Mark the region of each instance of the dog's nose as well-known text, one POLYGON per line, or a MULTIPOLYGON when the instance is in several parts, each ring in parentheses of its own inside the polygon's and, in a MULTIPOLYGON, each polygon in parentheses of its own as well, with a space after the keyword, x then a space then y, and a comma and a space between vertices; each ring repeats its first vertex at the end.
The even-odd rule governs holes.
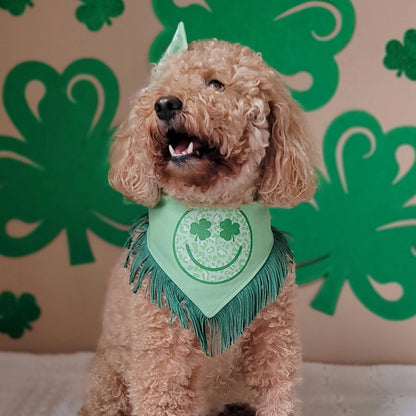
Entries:
POLYGON ((181 100, 177 97, 173 96, 165 96, 167 97, 162 97, 156 101, 154 108, 159 119, 164 121, 168 121, 174 118, 178 112, 182 109, 183 105, 181 100))

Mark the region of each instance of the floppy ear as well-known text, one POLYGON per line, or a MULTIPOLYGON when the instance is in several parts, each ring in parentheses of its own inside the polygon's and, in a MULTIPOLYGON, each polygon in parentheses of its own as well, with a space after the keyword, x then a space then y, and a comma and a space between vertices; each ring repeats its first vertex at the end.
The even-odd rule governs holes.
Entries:
POLYGON ((145 128, 140 128, 140 124, 134 108, 129 119, 117 132, 112 146, 110 160, 109 183, 116 190, 120 192, 129 199, 145 206, 152 207, 156 205, 160 198, 160 190, 154 175, 153 170, 152 158, 150 152, 150 134, 143 133, 149 130, 145 128))
POLYGON ((258 198, 265 206, 274 207, 292 207, 301 202, 311 199, 316 188, 315 172, 312 165, 316 157, 313 144, 306 130, 303 115, 301 111, 279 79, 277 74, 274 70, 271 79, 265 80, 263 90, 269 98, 270 113, 269 120, 270 140, 263 163, 262 177, 260 179, 260 185, 258 189, 258 198))

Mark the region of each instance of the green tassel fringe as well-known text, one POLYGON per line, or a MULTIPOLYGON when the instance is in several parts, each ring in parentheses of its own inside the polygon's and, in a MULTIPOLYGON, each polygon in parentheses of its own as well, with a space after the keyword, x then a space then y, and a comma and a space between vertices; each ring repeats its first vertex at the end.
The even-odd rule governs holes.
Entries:
POLYGON ((288 273, 287 262, 293 262, 293 256, 285 237, 282 233, 272 227, 274 243, 270 254, 264 265, 252 280, 220 311, 213 318, 207 318, 195 304, 185 295, 159 266, 150 253, 147 244, 148 217, 146 216, 138 220, 130 229, 130 237, 125 246, 130 249, 123 267, 131 266, 129 283, 134 285, 133 290, 135 294, 140 288, 144 278, 149 275, 151 279, 150 286, 148 290, 151 302, 162 308, 162 297, 164 296, 171 313, 171 322, 177 317, 184 328, 188 329, 190 323, 205 353, 212 356, 221 353, 235 343, 245 329, 265 306, 276 299, 288 273))

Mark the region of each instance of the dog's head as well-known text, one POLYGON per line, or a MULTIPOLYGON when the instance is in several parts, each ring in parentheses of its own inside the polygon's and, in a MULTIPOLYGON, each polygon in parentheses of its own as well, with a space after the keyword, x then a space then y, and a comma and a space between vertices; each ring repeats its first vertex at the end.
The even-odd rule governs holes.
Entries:
POLYGON ((246 47, 221 41, 212 40, 191 43, 188 50, 172 54, 154 70, 149 87, 139 92, 129 118, 119 131, 113 145, 109 178, 112 186, 130 199, 147 206, 156 206, 162 191, 191 205, 237 206, 253 202, 260 202, 267 206, 292 206, 311 197, 315 188, 315 180, 311 160, 313 154, 312 145, 305 130, 302 114, 279 79, 275 70, 266 65, 260 56, 246 47))

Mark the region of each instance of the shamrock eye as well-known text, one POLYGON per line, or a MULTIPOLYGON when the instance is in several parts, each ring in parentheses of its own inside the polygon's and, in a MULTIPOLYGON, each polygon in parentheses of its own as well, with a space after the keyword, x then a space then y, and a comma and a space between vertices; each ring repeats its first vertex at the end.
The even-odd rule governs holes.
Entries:
POLYGON ((238 223, 233 223, 230 219, 226 219, 220 223, 220 226, 222 230, 220 234, 220 237, 227 241, 233 240, 234 242, 234 236, 238 236, 240 233, 240 224, 238 223))
POLYGON ((212 79, 208 81, 207 81, 206 85, 210 87, 212 87, 211 86, 220 91, 223 91, 225 87, 223 83, 216 79, 212 79))
POLYGON ((207 220, 204 217, 197 222, 194 222, 191 224, 190 231, 191 234, 196 236, 195 241, 199 238, 202 241, 210 237, 212 233, 208 230, 211 226, 211 222, 207 220))

